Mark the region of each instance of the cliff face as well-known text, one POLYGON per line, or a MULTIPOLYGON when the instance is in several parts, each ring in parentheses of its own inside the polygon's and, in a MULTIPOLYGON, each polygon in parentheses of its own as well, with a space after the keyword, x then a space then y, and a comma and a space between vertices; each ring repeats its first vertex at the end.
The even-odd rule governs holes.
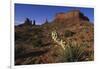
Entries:
POLYGON ((62 13, 57 13, 54 20, 55 21, 61 22, 65 20, 71 20, 69 19, 73 20, 72 19, 76 21, 82 20, 89 21, 89 18, 83 15, 85 14, 82 13, 78 10, 74 10, 66 13, 60 12, 62 13))

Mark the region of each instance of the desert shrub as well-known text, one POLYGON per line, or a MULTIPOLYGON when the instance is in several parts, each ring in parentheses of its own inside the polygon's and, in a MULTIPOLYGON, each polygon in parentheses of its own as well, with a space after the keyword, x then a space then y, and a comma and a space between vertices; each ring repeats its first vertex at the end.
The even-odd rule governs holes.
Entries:
POLYGON ((65 60, 65 61, 70 62, 83 61, 85 61, 86 57, 87 58, 85 54, 85 50, 87 47, 87 45, 85 44, 79 44, 75 42, 71 41, 68 41, 70 42, 66 45, 65 50, 64 56, 65 60))
POLYGON ((42 30, 38 28, 36 28, 32 31, 34 32, 31 38, 31 41, 33 45, 33 47, 42 47, 42 36, 43 38, 42 34, 42 30))
POLYGON ((69 37, 74 35, 76 33, 69 30, 66 30, 64 34, 65 37, 69 37))
POLYGON ((42 47, 42 42, 41 38, 37 37, 36 38, 32 38, 32 41, 33 47, 42 47))
POLYGON ((67 39, 65 42, 63 39, 59 39, 58 35, 57 37, 58 33, 55 31, 53 31, 52 34, 52 38, 54 41, 55 42, 58 44, 59 47, 59 44, 63 52, 61 52, 63 53, 59 55, 64 56, 62 58, 64 62, 71 62, 82 61, 86 61, 84 60, 88 61, 93 59, 93 53, 91 50, 90 52, 85 50, 88 48, 88 44, 86 43, 82 43, 84 42, 77 43, 76 41, 67 39))

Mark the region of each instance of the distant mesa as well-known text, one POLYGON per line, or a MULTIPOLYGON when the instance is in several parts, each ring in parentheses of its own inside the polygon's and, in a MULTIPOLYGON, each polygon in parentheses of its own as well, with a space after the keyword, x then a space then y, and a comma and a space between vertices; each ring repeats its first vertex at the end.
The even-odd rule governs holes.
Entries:
POLYGON ((78 20, 84 20, 89 21, 89 18, 83 14, 83 13, 78 10, 73 10, 66 13, 62 12, 56 14, 54 21, 59 21, 57 22, 61 21, 60 22, 63 20, 73 19, 78 20))

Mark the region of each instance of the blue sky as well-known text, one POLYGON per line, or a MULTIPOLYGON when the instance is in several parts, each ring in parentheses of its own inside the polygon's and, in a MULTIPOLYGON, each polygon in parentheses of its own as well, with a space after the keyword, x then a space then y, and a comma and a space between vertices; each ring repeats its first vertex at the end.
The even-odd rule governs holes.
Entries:
POLYGON ((86 16, 91 20, 89 21, 94 22, 94 9, 93 8, 89 8, 77 7, 61 6, 54 6, 40 5, 26 4, 15 4, 15 25, 16 25, 20 24, 24 22, 26 18, 30 18, 32 20, 36 19, 34 20, 36 20, 36 24, 40 25, 44 23, 47 18, 49 20, 47 21, 52 21, 56 13, 63 12, 67 12, 73 10, 77 8, 78 9, 82 12, 83 12, 85 16, 86 16))

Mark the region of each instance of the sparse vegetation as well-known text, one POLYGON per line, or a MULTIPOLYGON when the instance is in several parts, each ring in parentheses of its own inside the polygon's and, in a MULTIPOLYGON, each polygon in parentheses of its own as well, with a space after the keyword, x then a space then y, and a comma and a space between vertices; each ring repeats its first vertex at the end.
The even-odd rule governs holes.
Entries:
POLYGON ((90 58, 91 60, 91 56, 93 59, 93 51, 88 51, 87 53, 86 49, 88 48, 88 44, 84 43, 85 42, 80 43, 80 44, 75 41, 71 40, 68 40, 64 41, 61 39, 59 39, 57 35, 58 35, 56 31, 55 31, 53 32, 52 33, 52 37, 55 42, 59 45, 61 45, 61 46, 63 50, 62 55, 63 53, 63 58, 62 59, 66 62, 71 62, 84 61, 89 61, 90 58))
POLYGON ((66 36, 64 37, 70 37, 74 35, 76 33, 69 30, 66 30, 64 35, 66 36))

